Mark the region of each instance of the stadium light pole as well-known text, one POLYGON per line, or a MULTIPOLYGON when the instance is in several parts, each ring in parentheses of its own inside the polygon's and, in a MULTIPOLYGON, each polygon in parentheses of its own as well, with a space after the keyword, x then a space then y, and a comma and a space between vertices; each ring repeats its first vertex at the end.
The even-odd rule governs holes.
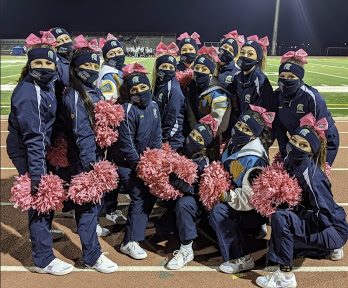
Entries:
POLYGON ((280 0, 276 0, 275 15, 274 20, 273 33, 272 42, 272 46, 271 53, 273 56, 276 55, 277 42, 278 28, 279 13, 280 7, 280 0))

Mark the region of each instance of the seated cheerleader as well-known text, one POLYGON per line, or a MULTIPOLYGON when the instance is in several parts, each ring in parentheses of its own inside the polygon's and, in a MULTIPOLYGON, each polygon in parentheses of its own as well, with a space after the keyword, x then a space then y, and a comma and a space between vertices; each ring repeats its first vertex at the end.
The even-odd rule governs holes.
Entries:
POLYGON ((239 100, 239 112, 241 113, 249 109, 249 104, 256 105, 264 107, 268 111, 276 112, 279 104, 273 96, 273 90, 269 80, 263 71, 264 71, 266 64, 268 38, 264 37, 260 39, 256 36, 250 36, 241 48, 239 60, 237 62, 241 70, 241 72, 235 75, 234 82, 227 88, 232 94, 237 96, 239 100))
MULTIPOLYGON (((94 47, 81 35, 75 38, 75 51, 72 57, 70 68, 70 83, 63 97, 63 106, 61 110, 61 119, 64 119, 65 134, 68 145, 68 156, 70 169, 72 176, 84 172, 88 172, 93 169, 92 165, 103 158, 103 151, 97 146, 93 129, 94 117, 94 105, 102 99, 102 93, 94 84, 98 77, 100 59, 97 53, 97 47, 94 47)), ((98 271, 104 273, 111 273, 117 270, 118 266, 103 254, 98 240, 97 233, 98 217, 99 205, 87 203, 82 205, 74 204, 75 214, 77 229, 82 244, 83 258, 85 265, 98 271)))
MULTIPOLYGON (((7 151, 10 158, 20 175, 28 173, 31 181, 31 195, 37 195, 39 182, 42 176, 48 173, 45 157, 46 149, 50 144, 52 129, 53 124, 56 118, 56 114, 57 102, 54 90, 54 82, 57 78, 56 61, 57 56, 54 49, 50 46, 55 44, 55 39, 49 31, 44 38, 40 39, 32 33, 26 40, 27 47, 31 48, 28 52, 28 61, 20 77, 19 82, 14 91, 11 98, 11 109, 8 121, 8 128, 9 132, 6 143, 7 151)), ((70 273, 73 269, 72 265, 56 258, 53 253, 52 246, 52 236, 50 232, 50 224, 53 218, 53 212, 45 214, 39 213, 34 209, 30 209, 28 215, 32 254, 36 272, 57 275, 62 275, 70 273)))
POLYGON ((279 101, 279 110, 275 128, 277 138, 282 156, 286 157, 286 145, 289 139, 286 132, 293 136, 294 131, 298 128, 301 117, 311 112, 316 119, 326 118, 329 124, 328 130, 326 131, 327 147, 326 161, 331 167, 338 152, 339 144, 339 134, 334 121, 327 107, 324 99, 316 89, 304 83, 303 79, 305 73, 304 66, 307 62, 306 58, 308 55, 303 49, 296 51, 289 51, 282 56, 281 64, 279 68, 279 88, 275 92, 275 96, 279 101))
MULTIPOLYGON (((173 186, 181 191, 185 195, 176 201, 175 209, 176 217, 176 225, 178 230, 181 243, 179 250, 174 251, 174 256, 167 264, 167 269, 176 270, 183 268, 188 263, 194 259, 194 255, 192 247, 193 241, 197 236, 196 222, 196 218, 202 214, 205 209, 198 199, 198 186, 199 180, 192 186, 174 175, 170 175, 170 182, 173 186)), ((209 165, 210 162, 207 153, 207 147, 212 143, 214 136, 212 129, 209 125, 202 123, 197 123, 192 131, 187 137, 184 145, 183 154, 197 164, 198 168, 198 177, 202 174, 205 167, 209 165)))
POLYGON ((156 59, 154 70, 153 84, 154 90, 153 95, 153 99, 158 105, 162 121, 162 142, 169 142, 170 146, 175 150, 182 148, 185 139, 183 135, 183 127, 185 104, 185 98, 178 82, 174 75, 177 68, 177 62, 174 56, 177 49, 178 49, 174 42, 168 46, 161 43, 156 48, 156 54, 163 54, 156 59))
POLYGON ((251 186, 253 180, 258 172, 260 167, 266 167, 269 163, 268 150, 272 142, 270 130, 274 116, 274 112, 267 112, 261 107, 250 105, 251 110, 246 111, 239 117, 238 121, 232 130, 232 136, 225 151, 222 156, 222 161, 226 170, 229 171, 233 181, 234 188, 229 191, 224 192, 221 196, 221 203, 215 205, 210 212, 209 219, 210 224, 216 233, 221 254, 225 262, 219 266, 220 271, 232 274, 252 269, 255 264, 245 240, 245 235, 254 232, 258 233, 263 226, 262 233, 258 238, 264 237, 266 233, 265 226, 267 219, 256 212, 254 208, 250 203, 249 199, 253 192, 251 186))
POLYGON ((326 119, 322 118, 314 126, 305 125, 296 129, 287 144, 287 155, 284 162, 286 170, 291 176, 295 176, 302 190, 302 202, 293 208, 289 209, 279 209, 272 215, 271 222, 272 231, 269 248, 267 255, 272 262, 279 264, 278 270, 265 276, 259 276, 255 282, 261 287, 267 288, 280 287, 297 287, 296 278, 292 272, 293 256, 312 257, 318 258, 327 256, 332 260, 339 260, 343 258, 343 248, 348 238, 348 227, 345 210, 334 201, 331 189, 331 183, 323 171, 325 166, 326 150, 325 129, 328 125, 326 119))
POLYGON ((126 230, 124 238, 120 248, 121 252, 135 259, 143 259, 147 257, 146 251, 140 247, 138 242, 145 240, 145 232, 150 214, 156 201, 156 197, 149 193, 149 189, 136 174, 136 168, 142 153, 148 148, 161 148, 162 144, 162 138, 160 113, 157 104, 152 99, 151 86, 144 67, 137 63, 124 66, 124 81, 121 87, 121 95, 119 101, 122 105, 126 115, 118 130, 119 134, 119 139, 108 151, 108 158, 114 162, 118 167, 118 173, 120 178, 118 191, 124 193, 128 193, 131 199, 128 211, 126 230))
POLYGON ((236 63, 238 59, 240 51, 240 42, 242 38, 244 39, 243 35, 238 35, 238 31, 234 30, 223 36, 220 42, 219 49, 219 58, 220 60, 218 70, 219 73, 218 78, 220 82, 223 86, 225 88, 233 82, 234 76, 241 70, 236 63))
POLYGON ((199 39, 200 37, 199 33, 194 32, 191 36, 186 32, 182 34, 176 39, 180 41, 178 45, 179 46, 180 60, 177 66, 177 70, 180 71, 184 71, 191 66, 197 55, 198 49, 198 45, 202 44, 201 43, 199 39))
POLYGON ((102 47, 102 51, 104 62, 101 68, 97 82, 97 87, 102 91, 103 95, 106 100, 113 99, 111 100, 116 101, 119 96, 119 89, 122 83, 122 74, 123 76, 122 68, 124 67, 125 57, 124 51, 121 43, 117 40, 118 39, 109 33, 106 40, 101 38, 100 43, 102 47))

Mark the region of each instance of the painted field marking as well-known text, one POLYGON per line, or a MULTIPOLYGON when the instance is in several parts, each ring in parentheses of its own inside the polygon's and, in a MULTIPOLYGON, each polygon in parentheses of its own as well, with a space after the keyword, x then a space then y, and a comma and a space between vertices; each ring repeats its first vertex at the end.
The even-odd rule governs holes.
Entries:
POLYGON ((314 63, 310 63, 310 65, 315 65, 325 67, 335 68, 346 69, 348 70, 348 68, 347 67, 339 66, 326 65, 314 63))
POLYGON ((21 66, 26 64, 26 62, 20 62, 18 61, 13 63, 17 63, 19 64, 14 64, 5 66, 1 66, 1 69, 14 67, 15 66, 20 66, 21 64, 21 66))
POLYGON ((18 76, 20 76, 20 74, 13 74, 15 75, 10 75, 1 77, 1 79, 13 77, 18 76))

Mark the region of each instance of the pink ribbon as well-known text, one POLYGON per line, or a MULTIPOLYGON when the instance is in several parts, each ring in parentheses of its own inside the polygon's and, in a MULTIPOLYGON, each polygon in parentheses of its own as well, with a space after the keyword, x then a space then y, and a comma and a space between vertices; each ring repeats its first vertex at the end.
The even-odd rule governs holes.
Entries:
POLYGON ((100 47, 99 47, 97 39, 93 39, 89 41, 81 34, 75 38, 74 39, 74 48, 76 49, 80 49, 87 48, 95 52, 100 52, 100 47))
POLYGON ((118 40, 117 37, 116 37, 110 33, 108 33, 106 39, 104 38, 99 38, 99 47, 102 48, 103 48, 103 47, 107 41, 112 40, 118 40))
POLYGON ((250 104, 249 105, 251 110, 259 113, 263 119, 265 123, 265 125, 271 128, 272 128, 272 122, 274 121, 276 112, 267 112, 267 110, 265 108, 258 106, 250 104))
POLYGON ((267 51, 267 47, 269 46, 269 40, 267 36, 265 36, 259 39, 260 38, 256 35, 253 35, 246 38, 248 39, 246 40, 250 41, 254 41, 256 42, 262 47, 263 51, 267 51))
POLYGON ((34 46, 43 44, 48 45, 54 47, 56 46, 56 39, 53 34, 49 31, 40 31, 40 34, 43 36, 40 38, 32 33, 26 38, 26 47, 29 48, 33 47, 34 46))
POLYGON ((173 56, 177 56, 177 54, 179 50, 178 46, 173 42, 168 45, 167 45, 162 42, 161 42, 157 45, 156 50, 156 56, 164 54, 168 54, 173 56))
POLYGON ((139 73, 148 74, 148 73, 145 67, 137 62, 126 65, 123 69, 122 68, 124 78, 133 73, 139 73))
POLYGON ((183 40, 181 39, 191 38, 195 40, 197 44, 197 45, 201 45, 200 36, 197 32, 192 33, 191 37, 187 32, 185 32, 181 34, 177 39, 179 41, 183 40))
POLYGON ((325 132, 328 128, 328 122, 326 118, 324 117, 317 121, 316 119, 311 112, 301 118, 300 121, 300 127, 305 126, 309 126, 313 128, 318 134, 321 138, 326 139, 325 132))
POLYGON ((230 38, 235 39, 238 43, 240 47, 245 43, 245 40, 244 35, 239 35, 237 30, 234 30, 224 35, 223 36, 224 39, 228 39, 230 38))
POLYGON ((296 51, 289 51, 284 54, 281 59, 281 63, 283 63, 291 59, 294 59, 298 61, 303 64, 307 64, 308 62, 306 58, 308 55, 306 51, 302 49, 300 49, 296 51))
POLYGON ((221 61, 218 56, 218 50, 214 47, 213 46, 209 47, 203 46, 197 51, 197 55, 207 54, 208 55, 212 57, 216 63, 221 61))

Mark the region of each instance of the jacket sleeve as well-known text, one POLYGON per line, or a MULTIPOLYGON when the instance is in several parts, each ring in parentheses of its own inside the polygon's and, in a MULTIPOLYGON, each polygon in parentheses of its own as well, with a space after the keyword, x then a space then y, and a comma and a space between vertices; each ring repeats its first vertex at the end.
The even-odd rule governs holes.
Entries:
POLYGON ((95 140, 95 136, 94 132, 92 128, 90 119, 83 102, 79 96, 78 98, 78 92, 75 92, 73 99, 70 99, 67 109, 70 110, 70 115, 74 115, 72 121, 72 125, 74 136, 79 152, 80 159, 82 166, 83 170, 88 170, 90 165, 96 163, 96 154, 97 148, 95 140))
POLYGON ((32 180, 39 180, 41 176, 47 173, 45 157, 46 152, 45 141, 46 133, 44 109, 42 107, 40 91, 36 91, 30 87, 31 91, 19 91, 17 95, 12 100, 12 109, 15 109, 20 131, 23 138, 23 142, 27 149, 29 173, 32 180))
POLYGON ((214 118, 217 120, 219 127, 222 122, 224 114, 225 114, 228 109, 231 109, 231 107, 229 107, 229 101, 227 96, 225 93, 221 92, 218 90, 219 91, 214 91, 215 94, 213 99, 212 102, 211 114, 213 118, 214 118))
POLYGON ((319 93, 320 92, 314 91, 316 92, 311 91, 314 95, 314 97, 311 97, 311 100, 309 104, 309 111, 312 111, 312 114, 315 116, 316 120, 320 120, 322 118, 327 117, 328 111, 327 106, 325 101, 319 93))
POLYGON ((114 79, 111 74, 106 74, 102 79, 100 82, 100 86, 99 88, 101 91, 103 95, 106 100, 115 99, 115 101, 118 97, 119 96, 117 86, 114 79))
MULTIPOLYGON (((162 134, 161 121, 159 117, 157 118, 155 118, 155 128, 154 132, 155 134, 153 138, 154 139, 152 147, 155 148, 161 148, 162 146, 162 142, 163 142, 162 138, 163 132, 162 134)), ((153 103, 157 110, 157 115, 161 115, 160 114, 157 103, 153 102, 153 103)))
POLYGON ((281 122, 279 118, 279 113, 277 113, 273 124, 272 126, 274 131, 271 132, 274 133, 278 143, 279 147, 279 149, 284 160, 287 154, 286 150, 286 146, 289 140, 288 136, 287 135, 287 131, 286 129, 281 122))
POLYGON ((125 160, 131 169, 135 169, 138 163, 140 157, 137 150, 135 146, 135 137, 137 126, 138 118, 136 112, 136 107, 129 103, 124 103, 123 107, 126 113, 124 122, 122 121, 118 130, 119 134, 119 143, 120 151, 125 160))

